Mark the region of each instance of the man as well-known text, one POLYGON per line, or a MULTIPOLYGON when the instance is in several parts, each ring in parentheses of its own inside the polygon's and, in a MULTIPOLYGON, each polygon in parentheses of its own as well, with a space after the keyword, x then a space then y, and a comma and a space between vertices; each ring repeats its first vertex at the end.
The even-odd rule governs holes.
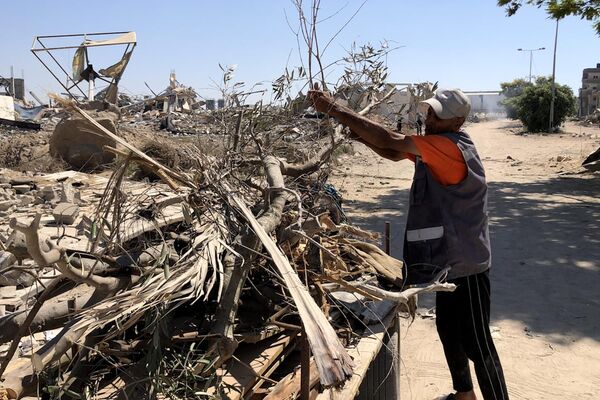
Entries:
POLYGON ((423 266, 450 267, 448 281, 457 285, 455 292, 437 292, 436 297, 436 324, 456 392, 443 398, 465 400, 476 400, 469 368, 469 359, 474 363, 478 382, 485 400, 506 400, 508 396, 501 365, 489 330, 490 296, 489 268, 491 263, 487 210, 487 187, 483 166, 471 139, 461 128, 470 111, 469 99, 459 90, 438 90, 434 97, 421 103, 420 107, 427 108, 425 120, 425 136, 405 136, 372 121, 335 102, 328 94, 315 89, 309 93, 316 109, 333 117, 350 129, 354 137, 385 158, 396 161, 407 158, 415 162, 415 172, 411 189, 404 246, 404 256, 408 269, 408 278, 423 266))
POLYGON ((416 120, 417 134, 418 135, 422 135, 422 131, 423 119, 421 112, 417 112, 416 120))
POLYGON ((402 132, 402 126, 404 117, 403 116, 399 116, 397 120, 397 132, 402 132))

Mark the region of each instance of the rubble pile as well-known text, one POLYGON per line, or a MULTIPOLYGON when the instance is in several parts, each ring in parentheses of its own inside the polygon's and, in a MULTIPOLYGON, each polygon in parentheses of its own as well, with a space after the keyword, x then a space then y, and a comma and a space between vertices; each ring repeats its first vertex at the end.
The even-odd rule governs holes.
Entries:
POLYGON ((231 110, 218 126, 227 150, 217 157, 188 141, 177 154, 181 162, 167 166, 132 145, 98 120, 98 115, 62 101, 82 129, 111 141, 102 149, 115 155, 111 176, 71 171, 35 175, 2 169, 0 187, 0 339, 2 355, 0 392, 8 398, 19 398, 43 390, 49 398, 77 398, 83 394, 95 398, 207 398, 278 398, 276 392, 296 398, 300 390, 299 359, 310 349, 311 387, 314 392, 341 385, 352 376, 354 362, 346 349, 358 341, 366 325, 383 320, 397 304, 406 304, 415 292, 452 288, 435 278, 431 285, 399 291, 403 285, 403 263, 380 251, 377 235, 345 223, 339 195, 327 182, 328 166, 334 149, 344 140, 341 128, 316 119, 298 120, 275 110, 231 110), (139 164, 161 180, 153 183, 131 180, 132 164, 139 164))
MULTIPOLYGON (((0 398, 23 398, 36 394, 48 399, 82 398, 289 399, 322 396, 344 398, 343 387, 356 391, 378 348, 369 358, 360 353, 365 340, 385 342, 400 306, 414 312, 414 294, 425 291, 452 290, 443 270, 422 286, 405 288, 403 263, 380 250, 379 236, 347 223, 340 195, 327 180, 336 150, 348 145, 343 127, 311 110, 304 96, 288 100, 287 106, 245 105, 237 82, 218 100, 201 100, 193 88, 181 84, 172 72, 166 89, 151 96, 130 96, 118 92, 118 85, 137 43, 135 31, 64 35, 36 36, 32 53, 37 57, 47 56, 56 63, 68 86, 42 61, 70 96, 70 100, 52 94, 42 113, 36 114, 37 136, 27 134, 19 124, 8 123, 0 134, 0 209, 0 398), (96 71, 90 57, 96 46, 120 46, 124 52, 114 64, 96 71), (52 52, 73 50, 72 73, 59 64, 52 52), (47 40, 62 41, 66 37, 82 38, 79 44, 47 46, 47 40), (96 94, 96 80, 110 83, 96 94)), ((383 106, 396 90, 393 85, 371 96, 367 84, 358 94, 362 101, 352 102, 353 88, 348 88, 346 101, 364 115, 383 106)), ((233 68, 223 68, 225 84, 232 78, 233 68)), ((12 96, 7 97, 5 110, 13 114, 12 96)), ((429 85, 412 94, 419 97, 429 85)))

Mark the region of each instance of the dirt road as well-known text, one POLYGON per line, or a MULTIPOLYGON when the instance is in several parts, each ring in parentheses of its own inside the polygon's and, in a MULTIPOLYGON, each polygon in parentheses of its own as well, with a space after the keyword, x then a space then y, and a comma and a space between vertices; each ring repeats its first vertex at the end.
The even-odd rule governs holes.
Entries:
MULTIPOLYGON (((510 121, 493 121, 466 126, 484 162, 489 183, 490 227, 493 251, 492 282, 492 330, 503 365, 511 399, 595 399, 600 391, 600 189, 600 175, 572 174, 585 156, 600 145, 600 130, 567 124, 566 133, 548 136, 520 134, 520 125, 510 121)), ((392 223, 392 253, 401 258, 404 220, 413 168, 409 160, 396 163, 379 158, 367 148, 357 145, 357 155, 343 157, 341 166, 336 170, 334 181, 344 195, 346 207, 353 223, 381 232, 385 220, 392 223)), ((432 399, 453 390, 435 327, 434 316, 422 315, 411 324, 404 322, 402 349, 402 400, 432 399)), ((432 296, 420 299, 421 312, 434 305, 432 296)))

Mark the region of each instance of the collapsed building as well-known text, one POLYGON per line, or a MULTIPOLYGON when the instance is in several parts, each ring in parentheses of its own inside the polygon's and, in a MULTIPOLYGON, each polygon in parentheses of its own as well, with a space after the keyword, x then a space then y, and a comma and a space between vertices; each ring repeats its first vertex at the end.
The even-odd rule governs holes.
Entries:
POLYGON ((4 125, 15 126, 28 129, 40 129, 40 124, 38 123, 44 112, 44 105, 34 106, 26 101, 25 96, 25 81, 21 78, 5 78, 0 75, 0 124, 4 125))
POLYGON ((205 104, 204 100, 199 102, 198 95, 192 87, 186 87, 177 81, 175 72, 171 72, 169 79, 169 86, 153 98, 145 100, 145 111, 152 109, 156 109, 164 113, 179 112, 190 112, 195 109, 197 109, 205 104))

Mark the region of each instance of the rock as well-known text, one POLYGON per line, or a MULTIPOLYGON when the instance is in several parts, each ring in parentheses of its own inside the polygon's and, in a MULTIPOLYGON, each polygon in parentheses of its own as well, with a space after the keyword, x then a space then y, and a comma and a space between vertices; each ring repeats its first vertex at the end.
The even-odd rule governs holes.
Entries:
MULTIPOLYGON (((93 170, 110 163, 115 159, 115 155, 102 149, 106 146, 116 147, 116 140, 97 134, 97 129, 91 126, 90 122, 77 116, 72 116, 60 121, 55 128, 50 140, 50 153, 55 157, 60 157, 73 167, 78 169, 93 170)), ((112 112, 107 111, 97 112, 89 111, 88 113, 101 125, 113 133, 116 133, 116 123, 118 119, 118 115, 112 112)))
POLYGON ((71 203, 60 203, 53 209, 53 214, 56 224, 60 224, 69 225, 73 224, 79 213, 79 206, 75 204, 71 203))

